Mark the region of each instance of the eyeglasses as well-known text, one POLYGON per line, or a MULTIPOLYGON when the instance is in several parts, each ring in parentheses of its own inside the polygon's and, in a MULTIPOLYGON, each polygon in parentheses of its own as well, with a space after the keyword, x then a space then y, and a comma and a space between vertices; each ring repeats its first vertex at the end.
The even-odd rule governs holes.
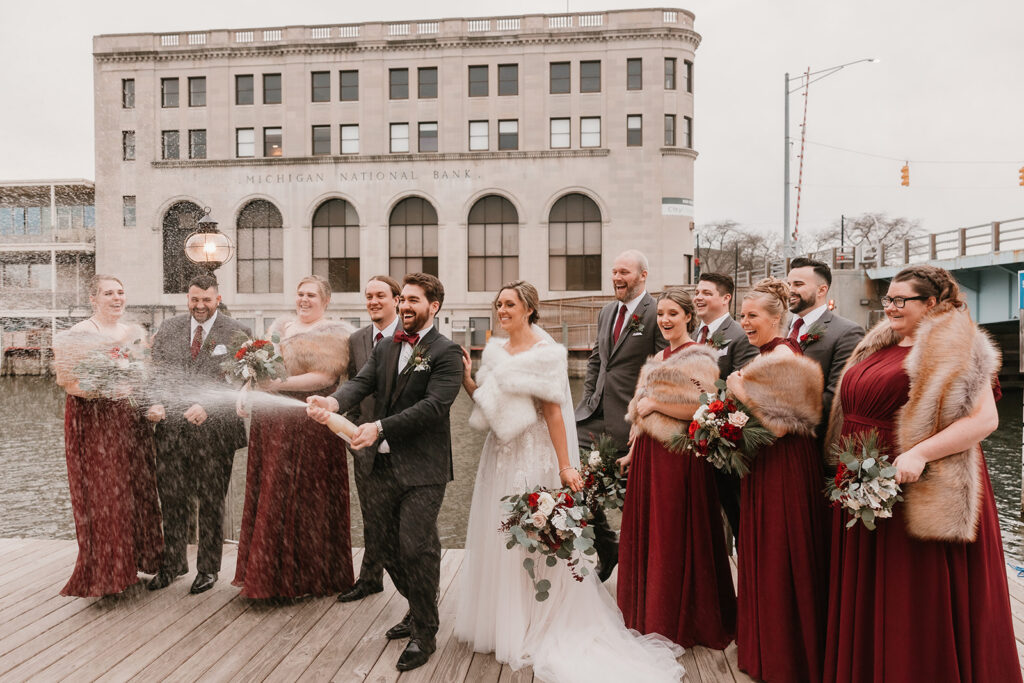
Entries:
POLYGON ((926 300, 930 297, 920 295, 919 296, 907 297, 899 297, 901 296, 894 297, 884 296, 880 299, 883 308, 892 305, 898 309, 903 309, 908 301, 926 300))

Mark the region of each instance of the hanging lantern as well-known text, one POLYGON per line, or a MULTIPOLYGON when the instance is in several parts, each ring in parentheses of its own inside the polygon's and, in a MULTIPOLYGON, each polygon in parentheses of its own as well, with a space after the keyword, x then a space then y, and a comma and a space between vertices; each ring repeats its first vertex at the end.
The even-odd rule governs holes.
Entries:
POLYGON ((197 230, 187 237, 184 244, 184 250, 188 259, 212 272, 231 259, 234 253, 234 246, 229 237, 223 233, 219 231, 217 222, 209 216, 211 210, 207 206, 204 210, 204 217, 198 221, 197 230))

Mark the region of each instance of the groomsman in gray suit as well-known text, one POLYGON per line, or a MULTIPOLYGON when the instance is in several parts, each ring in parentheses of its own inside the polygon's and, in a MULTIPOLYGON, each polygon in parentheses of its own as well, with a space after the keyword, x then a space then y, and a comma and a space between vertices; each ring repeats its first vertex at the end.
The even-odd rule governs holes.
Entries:
MULTIPOLYGON (((383 557, 380 545, 383 533, 380 527, 380 514, 369 505, 369 479, 373 468, 376 452, 374 448, 354 450, 348 447, 353 456, 355 480, 363 523, 364 549, 358 580, 350 590, 337 596, 340 602, 349 602, 383 591, 383 557)), ((386 275, 374 275, 366 284, 364 291, 366 308, 372 323, 356 331, 349 338, 350 351, 348 373, 349 378, 355 377, 372 354, 374 347, 380 342, 390 340, 398 326, 397 308, 401 287, 397 281, 386 275)), ((357 426, 373 420, 375 407, 374 394, 370 394, 346 414, 357 426)))
MULTIPOLYGON (((603 307, 598 316, 597 337, 588 361, 583 396, 575 411, 578 437, 581 447, 590 448, 593 439, 604 433, 612 437, 624 454, 628 447, 630 426, 626 419, 627 407, 634 393, 639 373, 648 357, 667 346, 657 324, 656 302, 645 290, 649 262, 643 253, 629 249, 615 260, 612 270, 615 301, 603 307)), ((602 510, 597 510, 594 517, 595 545, 600 561, 599 578, 603 581, 609 577, 618 559, 618 546, 615 534, 608 525, 602 510)))
POLYGON ((790 300, 790 310, 794 315, 789 328, 788 337, 800 344, 804 354, 821 364, 825 380, 822 423, 827 423, 835 391, 842 369, 854 349, 865 335, 865 330, 859 325, 836 314, 828 308, 828 296, 832 280, 830 268, 821 261, 802 257, 791 260, 788 281, 791 287, 790 300))
MULTIPOLYGON (((749 343, 745 333, 729 313, 729 306, 735 292, 733 279, 727 275, 710 272, 702 273, 697 284, 693 300, 699 322, 696 341, 713 347, 717 353, 721 380, 727 378, 732 372, 741 368, 758 355, 758 349, 749 343)), ((738 539, 739 523, 739 480, 738 476, 715 470, 719 498, 734 536, 738 539)))

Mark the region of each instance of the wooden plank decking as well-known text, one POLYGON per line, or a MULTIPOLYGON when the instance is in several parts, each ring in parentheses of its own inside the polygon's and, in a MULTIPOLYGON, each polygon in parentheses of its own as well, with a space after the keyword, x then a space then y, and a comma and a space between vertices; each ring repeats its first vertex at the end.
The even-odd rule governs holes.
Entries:
MULTIPOLYGON (((192 576, 183 577, 162 591, 150 592, 140 583, 117 596, 95 599, 59 597, 58 592, 72 572, 77 550, 74 541, 0 539, 0 682, 32 680, 109 681, 306 681, 443 682, 530 683, 535 680, 530 670, 512 671, 489 655, 475 653, 453 637, 456 579, 463 560, 463 550, 444 550, 441 571, 441 629, 438 635, 438 651, 423 668, 401 675, 394 667, 405 641, 387 642, 383 633, 403 616, 407 604, 388 582, 383 592, 354 603, 338 603, 333 597, 300 599, 273 604, 241 598, 229 582, 234 573, 235 547, 226 545, 223 570, 214 589, 198 596, 187 595, 192 576)), ((735 644, 723 652, 695 646, 682 655, 690 683, 740 683, 752 680, 737 669, 735 644)), ((1019 655, 1024 659, 1024 580, 1011 573, 1010 588, 1019 655)), ((360 548, 353 557, 358 567, 360 548)))

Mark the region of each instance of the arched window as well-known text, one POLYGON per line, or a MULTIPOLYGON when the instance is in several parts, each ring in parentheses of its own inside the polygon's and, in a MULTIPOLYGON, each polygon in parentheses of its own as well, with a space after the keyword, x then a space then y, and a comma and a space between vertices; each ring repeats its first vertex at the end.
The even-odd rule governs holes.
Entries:
POLYGON ((553 206, 549 215, 549 290, 577 291, 601 290, 601 252, 602 226, 600 209, 594 201, 582 194, 574 193, 563 196, 553 206))
POLYGON ((163 292, 170 294, 187 292, 189 281, 197 275, 207 272, 205 268, 200 267, 187 258, 184 251, 184 243, 188 236, 196 230, 198 220, 203 217, 204 211, 197 205, 188 201, 180 201, 171 206, 164 215, 162 226, 163 258, 163 292))
POLYGON ((327 279, 333 292, 357 292, 361 290, 359 251, 359 217, 353 206, 347 201, 340 199, 330 199, 321 204, 314 213, 312 223, 312 253, 313 273, 327 279))
POLYGON ((242 293, 283 293, 283 220, 279 211, 272 203, 258 198, 246 204, 239 214, 237 221, 237 292, 242 293))
POLYGON ((497 291, 504 283, 518 279, 518 238, 519 224, 517 211, 511 202, 502 196, 488 195, 478 200, 471 208, 468 218, 468 291, 497 291))
POLYGON ((418 197, 410 197, 398 203, 391 212, 389 222, 390 256, 389 272, 392 277, 401 281, 405 274, 412 272, 422 272, 438 276, 438 231, 436 209, 427 201, 418 197))

